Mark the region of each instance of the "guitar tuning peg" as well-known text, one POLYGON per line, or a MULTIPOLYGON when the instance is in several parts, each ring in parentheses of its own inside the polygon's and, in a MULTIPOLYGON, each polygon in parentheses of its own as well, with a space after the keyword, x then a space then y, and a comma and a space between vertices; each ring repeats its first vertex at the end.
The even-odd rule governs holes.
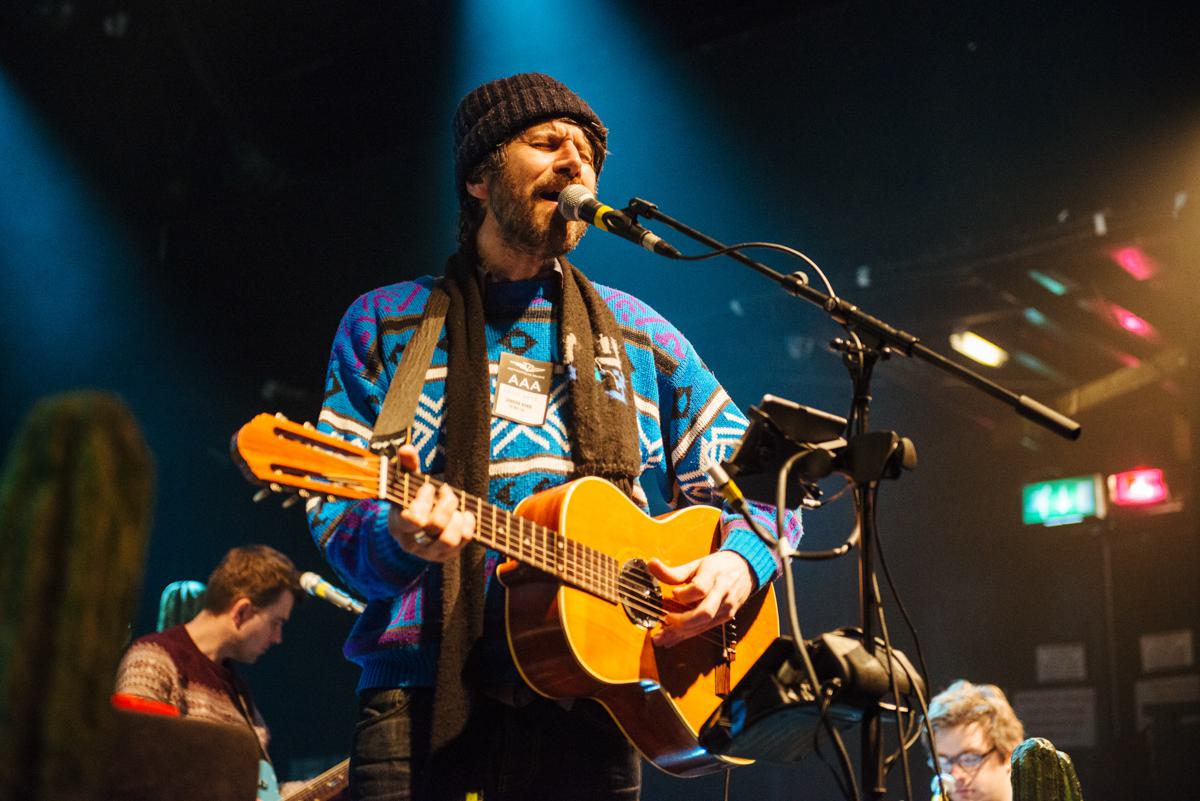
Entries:
POLYGON ((299 497, 306 499, 312 497, 312 493, 308 490, 304 489, 300 489, 298 492, 299 497))
POLYGON ((297 503, 300 499, 298 495, 293 494, 288 496, 283 500, 281 504, 281 508, 289 508, 297 503))
POLYGON ((310 430, 315 430, 315 426, 310 422, 306 420, 303 424, 303 428, 310 430))
POLYGON ((287 421, 288 419, 284 414, 280 412, 276 412, 274 416, 278 419, 283 421, 287 421))
POLYGON ((332 502, 336 501, 336 496, 329 494, 330 495, 326 495, 324 500, 329 501, 327 502, 332 502))
POLYGON ((277 493, 283 491, 283 487, 279 484, 274 482, 268 485, 270 490, 277 493))
POLYGON ((255 502, 260 502, 266 498, 271 494, 270 490, 266 488, 262 488, 257 492, 253 495, 252 500, 255 502))

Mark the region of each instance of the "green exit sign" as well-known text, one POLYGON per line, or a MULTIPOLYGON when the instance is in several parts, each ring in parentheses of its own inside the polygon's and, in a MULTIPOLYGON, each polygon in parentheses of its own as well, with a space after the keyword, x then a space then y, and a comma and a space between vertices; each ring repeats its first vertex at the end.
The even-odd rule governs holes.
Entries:
POLYGON ((1088 517, 1104 518, 1106 511, 1102 477, 1098 474, 1057 480, 1025 485, 1023 489, 1023 522, 1028 525, 1039 525, 1052 526, 1077 523, 1088 517))

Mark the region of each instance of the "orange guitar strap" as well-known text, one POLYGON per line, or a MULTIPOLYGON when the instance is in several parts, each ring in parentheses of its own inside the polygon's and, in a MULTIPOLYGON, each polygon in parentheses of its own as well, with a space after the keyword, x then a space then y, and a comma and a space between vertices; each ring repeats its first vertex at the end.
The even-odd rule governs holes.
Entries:
POLYGON ((431 290, 421 320, 404 350, 389 387, 373 430, 370 445, 371 450, 393 452, 401 445, 411 441, 412 427, 419 398, 433 354, 442 331, 450 300, 449 295, 442 289, 440 279, 431 290))

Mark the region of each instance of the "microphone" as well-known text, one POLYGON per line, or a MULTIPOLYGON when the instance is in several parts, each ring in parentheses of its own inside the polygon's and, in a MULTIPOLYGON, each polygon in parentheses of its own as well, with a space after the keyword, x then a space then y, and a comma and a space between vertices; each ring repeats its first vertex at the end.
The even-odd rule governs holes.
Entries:
POLYGON ((341 609, 357 614, 362 614, 365 606, 362 602, 328 582, 314 572, 304 572, 300 577, 299 582, 302 588, 311 595, 321 599, 341 609))
POLYGON ((931 783, 932 801, 949 801, 948 797, 956 790, 956 779, 950 773, 942 773, 933 776, 931 783), (943 796, 941 791, 944 786, 946 796, 943 796))
POLYGON ((600 229, 617 235, 657 254, 671 258, 680 258, 682 254, 675 248, 636 222, 623 212, 598 201, 593 194, 580 184, 571 184, 560 192, 557 209, 560 215, 568 220, 586 222, 600 229))

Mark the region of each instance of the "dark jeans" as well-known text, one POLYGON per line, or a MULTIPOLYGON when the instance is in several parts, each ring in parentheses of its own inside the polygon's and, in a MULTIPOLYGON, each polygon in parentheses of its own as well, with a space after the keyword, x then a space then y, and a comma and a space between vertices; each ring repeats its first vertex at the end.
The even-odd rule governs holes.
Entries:
POLYGON ((476 703, 465 735, 433 756, 429 752, 433 690, 426 688, 368 690, 362 694, 350 770, 350 788, 352 801, 462 801, 468 792, 482 790, 484 801, 529 801, 533 799, 560 799, 564 801, 637 801, 640 789, 640 759, 603 708, 591 701, 578 701, 568 710, 542 697, 518 708, 484 697, 476 703))

